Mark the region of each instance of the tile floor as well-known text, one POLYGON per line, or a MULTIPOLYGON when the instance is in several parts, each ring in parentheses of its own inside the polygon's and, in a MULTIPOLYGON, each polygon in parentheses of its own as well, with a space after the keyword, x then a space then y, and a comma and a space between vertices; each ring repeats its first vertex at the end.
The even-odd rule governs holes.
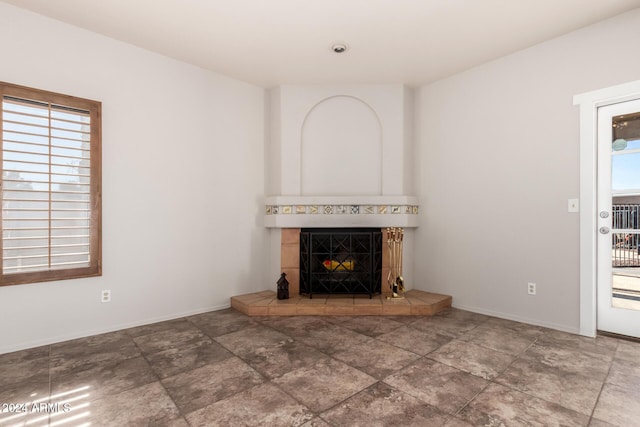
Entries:
POLYGON ((453 309, 431 317, 250 317, 229 309, 8 354, 0 355, 0 403, 6 408, 0 415, 0 426, 247 426, 564 426, 640 426, 640 344, 607 337, 587 338, 453 309))

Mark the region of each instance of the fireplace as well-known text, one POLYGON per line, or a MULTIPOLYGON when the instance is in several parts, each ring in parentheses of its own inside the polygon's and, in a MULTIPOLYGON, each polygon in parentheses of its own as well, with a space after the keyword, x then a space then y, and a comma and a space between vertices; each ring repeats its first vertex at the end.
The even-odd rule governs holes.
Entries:
POLYGON ((382 231, 377 228, 302 228, 300 235, 300 294, 305 294, 312 298, 314 294, 363 294, 371 297, 381 292, 382 263, 382 231))
POLYGON ((312 264, 307 253, 301 265, 301 229, 312 229, 319 231, 375 228, 377 233, 388 227, 401 227, 405 229, 404 279, 411 290, 413 282, 412 271, 413 257, 412 250, 414 230, 419 224, 419 200, 413 196, 413 95, 411 90, 401 85, 372 85, 306 86, 286 85, 269 90, 269 139, 265 149, 266 163, 265 190, 268 195, 264 201, 264 225, 270 229, 268 279, 273 285, 284 271, 289 282, 290 297, 312 296, 318 292, 337 294, 363 293, 362 300, 377 293, 390 294, 387 278, 389 265, 387 245, 383 242, 381 267, 375 263, 372 271, 349 271, 372 264, 368 261, 345 264, 340 258, 342 251, 322 253, 312 264), (324 261, 336 261, 335 268, 330 263, 327 271, 324 261), (304 264, 306 258, 310 270, 304 264))
POLYGON ((265 193, 263 217, 268 236, 265 283, 270 283, 273 289, 232 298, 232 306, 249 315, 416 315, 433 314, 451 305, 451 297, 433 295, 413 288, 425 286, 413 277, 414 239, 421 215, 419 200, 414 195, 414 154, 413 133, 414 102, 412 89, 396 84, 381 85, 283 85, 267 91, 268 112, 265 152, 265 193), (359 262, 359 249, 344 251, 325 241, 324 253, 312 255, 313 242, 327 238, 307 235, 311 231, 325 231, 334 227, 339 234, 350 228, 358 232, 368 227, 381 236, 383 244, 359 262), (392 251, 385 233, 387 228, 404 228, 403 251, 392 251), (276 282, 284 272, 289 285, 289 299, 276 300, 276 282), (404 286, 406 299, 394 298, 391 280, 404 286), (355 270, 369 265, 367 272, 355 270), (329 296, 320 296, 319 292, 331 292, 329 296))

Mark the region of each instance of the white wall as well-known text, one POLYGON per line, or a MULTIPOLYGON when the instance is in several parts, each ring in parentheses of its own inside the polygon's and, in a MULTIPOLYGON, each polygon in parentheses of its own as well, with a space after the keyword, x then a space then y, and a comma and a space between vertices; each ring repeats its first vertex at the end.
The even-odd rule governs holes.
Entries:
POLYGON ((379 117, 373 109, 360 99, 348 96, 334 96, 318 102, 308 114, 302 126, 300 140, 301 150, 301 196, 337 196, 382 195, 382 127, 379 117))
POLYGON ((633 44, 640 39, 640 9, 624 14, 421 88, 416 95, 417 192, 421 203, 420 226, 417 230, 415 273, 421 280, 415 287, 453 295, 454 306, 504 317, 576 332, 579 324, 579 215, 567 213, 567 199, 579 196, 579 111, 572 104, 573 95, 637 79, 640 74, 640 59, 633 44), (527 296, 526 282, 537 282, 537 296, 527 296))
POLYGON ((415 156, 414 125, 415 113, 414 108, 415 100, 414 96, 415 90, 408 87, 404 87, 403 96, 404 102, 403 109, 404 113, 403 134, 403 186, 404 194, 415 195, 415 166, 416 160, 415 156))
POLYGON ((103 105, 103 277, 16 286, 0 287, 0 353, 120 328, 228 306, 230 296, 265 289, 262 248, 268 243, 261 221, 264 174, 264 90, 0 3, 0 49, 2 53, 0 80, 101 101, 103 105), (100 289, 112 289, 112 302, 104 305, 99 302, 100 289))
MULTIPOLYGON (((382 85, 284 85, 270 90, 271 107, 278 111, 271 111, 271 138, 268 151, 269 155, 267 169, 267 189, 277 191, 268 195, 298 196, 303 194, 301 165, 303 144, 302 138, 306 120, 310 112, 324 101, 336 97, 345 97, 354 98, 361 101, 373 111, 380 123, 382 146, 381 189, 378 193, 386 196, 401 195, 412 195, 404 178, 404 172, 407 149, 405 142, 407 131, 405 127, 407 115, 413 116, 413 105, 405 102, 410 92, 401 84, 382 85)), ((379 163, 379 157, 374 150, 368 158, 370 164, 379 163)), ((355 116, 359 114, 359 104, 357 109, 352 111, 355 116)), ((319 135, 320 140, 326 135, 319 135)))

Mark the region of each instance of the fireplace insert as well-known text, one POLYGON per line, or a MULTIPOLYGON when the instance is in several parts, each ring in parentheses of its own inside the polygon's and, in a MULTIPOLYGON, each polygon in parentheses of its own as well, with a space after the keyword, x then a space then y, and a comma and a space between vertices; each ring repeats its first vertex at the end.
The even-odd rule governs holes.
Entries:
POLYGON ((309 295, 310 299, 315 294, 367 294, 370 298, 381 291, 382 251, 382 233, 380 228, 302 228, 300 236, 300 293, 309 295))

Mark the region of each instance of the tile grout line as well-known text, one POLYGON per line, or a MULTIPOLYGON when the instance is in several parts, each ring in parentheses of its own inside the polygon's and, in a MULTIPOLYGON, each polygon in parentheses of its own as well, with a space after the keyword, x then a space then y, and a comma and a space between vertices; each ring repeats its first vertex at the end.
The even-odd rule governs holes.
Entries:
POLYGON ((619 341, 616 341, 616 347, 613 354, 609 367, 603 381, 592 409, 589 418, 589 422, 594 419, 595 410, 598 405, 602 392, 611 372, 611 370, 615 361, 615 355, 619 346, 619 341))
MULTIPOLYGON (((329 358, 340 363, 345 364, 351 368, 359 371, 375 379, 374 383, 356 392, 321 412, 326 412, 340 405, 346 401, 370 388, 382 383, 383 384, 401 393, 405 393, 384 382, 384 378, 380 379, 374 377, 361 370, 326 353, 320 349, 312 345, 307 344, 299 340, 285 332, 274 327, 264 320, 264 316, 260 316, 261 319, 251 318, 259 324, 285 336, 293 341, 309 347, 329 358)), ((333 325, 345 330, 362 335, 364 339, 376 342, 385 342, 377 339, 377 337, 372 337, 365 334, 327 320, 324 316, 307 316, 321 321, 329 325, 333 325)), ((321 417, 321 413, 312 411, 302 402, 285 390, 280 387, 279 384, 275 383, 258 372, 262 377, 266 378, 268 383, 275 385, 281 391, 309 410, 314 416, 319 418, 328 423, 325 419, 321 417)), ((426 355, 422 355, 393 345, 389 343, 385 343, 394 347, 411 353, 419 356, 419 358, 396 369, 390 374, 385 377, 385 378, 426 357, 426 355)), ((223 345, 214 338, 218 337, 212 337, 208 336, 222 346, 236 357, 246 363, 245 359, 223 345)), ((400 325, 391 332, 404 328, 412 328, 411 324, 415 322, 408 322, 410 323, 400 325)), ((449 417, 456 416, 447 412, 441 411, 449 417)), ((430 352, 430 353, 436 350, 442 346, 442 344, 430 352)), ((425 402, 422 403, 440 409, 425 402)), ((418 399, 409 393, 406 394, 418 399)), ((343 317, 341 316, 329 316, 332 317, 343 317)), ((238 331, 228 332, 230 334, 238 331)), ((345 317, 354 317, 346 315, 345 317)), ((485 322, 489 319, 486 319, 482 322, 485 322)), ((456 337, 452 337, 454 340, 456 337)), ((249 365, 252 369, 254 368, 249 365)), ((479 323, 476 327, 480 325, 479 323)), ((223 334, 223 336, 228 334, 223 334)), ((458 368, 453 368, 458 370, 458 368)))
MULTIPOLYGON (((230 353, 232 356, 237 358, 247 365, 250 369, 257 373, 261 378, 266 379, 266 382, 261 383, 245 389, 240 390, 224 398, 206 405, 191 412, 195 412, 215 404, 218 402, 229 399, 242 393, 270 382, 263 374, 255 369, 250 365, 241 357, 218 341, 216 339, 217 337, 213 337, 200 328, 201 327, 189 319, 185 319, 190 323, 199 331, 213 342, 219 345, 230 353)), ((243 327, 236 331, 232 331, 218 336, 218 337, 231 334, 248 328, 243 327)), ((187 414, 182 414, 181 409, 176 404, 184 420, 191 426, 185 415, 187 414)), ((189 371, 185 371, 174 374, 178 375, 189 371)), ((167 390, 168 395, 173 399, 167 390)), ((241 313, 248 317, 245 313, 241 313)))
MULTIPOLYGON (((382 382, 384 381, 377 379, 374 383, 356 392, 326 409, 322 413, 328 412, 328 411, 332 410, 355 396, 364 392, 369 389, 382 383, 387 386, 401 393, 404 393, 387 384, 382 382)), ((324 422, 325 420, 318 413, 318 417, 322 418, 324 422)), ((353 367, 352 367, 354 369, 358 369, 353 367)), ((333 359, 336 360, 338 359, 333 359)))
MULTIPOLYGON (((308 408, 315 416, 321 419, 328 424, 333 425, 320 416, 321 414, 339 406, 346 401, 370 388, 383 382, 383 379, 378 379, 355 367, 332 356, 327 354, 316 347, 307 344, 301 341, 297 340, 293 337, 268 325, 262 325, 269 327, 277 332, 281 333, 294 341, 302 344, 311 348, 333 360, 346 365, 375 379, 376 381, 372 384, 352 394, 321 412, 316 412, 312 411, 308 408)), ((343 326, 330 322, 323 318, 325 316, 310 316, 318 319, 328 324, 356 333, 372 340, 377 341, 377 339, 368 336, 362 333, 355 331, 343 326)), ((283 392, 291 397, 297 402, 306 407, 306 405, 298 400, 295 396, 293 396, 285 390, 280 387, 278 383, 272 383, 275 385, 283 392)), ((383 384, 395 389, 395 388, 385 383, 383 384)), ((409 365, 407 365, 395 371, 396 372, 401 369, 409 365)), ((400 325, 397 329, 398 329, 405 325, 400 325)), ((335 318, 340 316, 331 316, 335 318)))
MULTIPOLYGON (((476 329, 488 321, 491 317, 488 317, 474 326, 474 327, 461 334, 456 334, 455 336, 451 336, 451 340, 450 340, 427 353, 423 355, 415 361, 409 363, 402 368, 387 376, 386 378, 407 367, 420 361, 421 360, 426 359, 449 367, 465 374, 472 375, 476 377, 484 379, 487 381, 487 385, 479 392, 470 399, 457 411, 453 414, 443 411, 439 408, 434 406, 429 403, 423 401, 423 400, 409 392, 400 390, 384 381, 384 379, 380 380, 381 382, 399 392, 404 393, 423 402, 425 404, 434 407, 450 417, 458 418, 457 415, 474 399, 488 387, 493 382, 482 377, 463 370, 459 368, 434 359, 428 356, 444 346, 456 340, 459 340, 460 336, 464 335, 476 329)), ((411 325, 419 320, 417 318, 416 320, 405 325, 405 327, 411 327, 416 330, 422 332, 427 332, 423 330, 414 328, 411 325)), ((511 363, 515 361, 516 357, 511 363)), ((505 370, 509 367, 507 366, 505 370)))
MULTIPOLYGON (((465 374, 472 375, 481 378, 481 377, 463 370, 457 367, 449 365, 440 361, 433 359, 428 356, 449 343, 456 340, 461 336, 464 335, 482 325, 483 323, 489 321, 486 318, 485 320, 476 325, 471 329, 459 335, 451 336, 451 340, 450 340, 427 353, 423 355, 418 359, 402 368, 403 369, 412 364, 414 364, 424 359, 427 359, 433 362, 442 364, 465 374)), ((453 414, 442 410, 424 401, 410 392, 402 391, 387 383, 382 380, 384 384, 402 393, 404 393, 420 401, 441 411, 449 417, 458 418, 457 415, 479 394, 489 386, 488 384, 457 411, 453 414)), ((414 321, 404 326, 410 327, 421 332, 426 332, 424 330, 413 328, 411 324, 418 322, 418 318, 414 321)), ((395 374, 390 374, 388 377, 395 374)), ((401 371, 399 369, 395 372, 401 371)))
MULTIPOLYGON (((317 348, 300 341, 286 333, 277 329, 270 325, 262 323, 260 320, 256 320, 259 324, 283 335, 295 342, 297 342, 310 348, 332 360, 342 363, 367 375, 366 373, 339 360, 317 348)), ((333 426, 334 424, 330 423, 320 416, 321 412, 313 411, 297 398, 284 389, 278 384, 267 378, 267 382, 270 383, 276 387, 282 392, 304 407, 312 413, 314 417, 319 418, 328 424, 333 426)), ((347 397, 341 401, 322 412, 325 412, 333 408, 370 387, 372 386, 369 386, 347 397)), ((326 323, 333 325, 333 323, 329 322, 324 319, 320 318, 322 316, 308 316, 311 317, 318 318, 326 323)), ((229 350, 234 355, 244 361, 240 356, 229 350)), ((376 383, 372 384, 373 385, 377 384, 381 380, 376 380, 376 383)), ((287 373, 285 373, 276 378, 279 378, 287 373)), ((254 368, 249 365, 252 369, 254 368)), ((259 371, 258 373, 262 375, 259 371)))
MULTIPOLYGON (((257 370, 252 366, 241 356, 237 354, 216 339, 216 338, 231 334, 248 329, 248 328, 243 327, 235 331, 233 331, 213 337, 202 330, 199 326, 192 322, 191 322, 199 331, 226 350, 233 356, 237 358, 247 365, 252 370, 258 374, 264 381, 263 383, 241 390, 218 401, 206 405, 202 408, 196 409, 199 410, 205 408, 223 400, 226 400, 238 395, 251 389, 262 385, 269 384, 274 386, 311 412, 315 418, 320 416, 294 397, 276 383, 257 370)), ((292 337, 272 327, 272 326, 263 324, 262 322, 243 313, 241 313, 259 324, 248 327, 250 328, 260 326, 266 327, 285 336, 295 342, 296 340, 292 337)), ((329 357, 331 357, 313 347, 309 346, 313 349, 329 357)), ((183 414, 183 417, 186 421, 186 418, 183 414)))
MULTIPOLYGON (((540 337, 536 337, 536 339, 521 353, 512 361, 510 365, 497 376, 492 380, 489 381, 492 383, 507 388, 518 393, 521 393, 544 402, 559 406, 564 409, 584 416, 589 417, 589 421, 592 417, 592 416, 583 413, 571 408, 569 408, 560 404, 535 395, 523 390, 519 390, 510 386, 493 381, 496 379, 503 373, 514 363, 519 359, 537 342, 540 337)), ((576 350, 568 345, 558 345, 562 348, 570 350, 576 350)), ((590 414, 593 414, 596 405, 599 398, 600 393, 599 393, 593 408, 590 414)), ((604 382, 606 381, 606 376, 602 384, 600 392, 604 386, 604 382)))
MULTIPOLYGON (((173 397, 162 381, 162 380, 153 368, 151 362, 148 360, 147 356, 136 342, 133 336, 126 334, 131 340, 140 353, 140 355, 148 365, 153 375, 162 388, 165 392, 176 408, 180 417, 190 426, 191 424, 187 420, 180 407, 175 401, 173 397)), ((134 387, 121 391, 119 394, 123 392, 135 389, 136 387, 134 387)), ((147 384, 142 385, 138 387, 141 387, 147 384)), ((146 334, 151 335, 152 333, 146 334)), ((144 334, 140 336, 145 336, 144 334)))
POLYGON ((501 371, 492 379, 487 379, 487 384, 477 393, 462 406, 455 414, 458 415, 466 408, 470 405, 470 403, 474 400, 490 386, 493 384, 496 384, 501 386, 506 387, 513 391, 520 392, 520 391, 496 382, 494 380, 496 379, 505 372, 531 348, 537 341, 539 337, 536 337, 523 351, 516 355, 512 361, 501 371))

